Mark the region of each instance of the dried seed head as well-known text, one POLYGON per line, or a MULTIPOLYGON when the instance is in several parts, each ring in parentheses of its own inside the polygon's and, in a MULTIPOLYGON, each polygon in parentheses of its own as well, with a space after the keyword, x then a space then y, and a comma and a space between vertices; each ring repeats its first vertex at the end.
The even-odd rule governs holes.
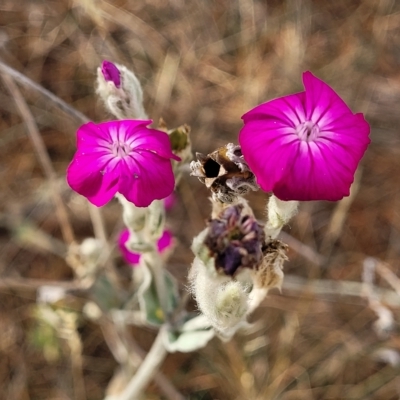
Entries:
POLYGON ((197 161, 192 161, 190 167, 192 172, 191 175, 195 176, 211 190, 213 200, 225 203, 231 203, 240 195, 246 194, 251 190, 258 190, 258 186, 256 182, 254 174, 250 170, 242 155, 240 146, 230 143, 225 146, 218 149, 208 155, 204 155, 200 153, 196 153, 197 161))
POLYGON ((254 281, 255 287, 267 289, 276 287, 281 288, 284 275, 283 270, 283 263, 288 259, 287 254, 288 246, 279 240, 272 240, 263 247, 263 259, 254 272, 254 281))

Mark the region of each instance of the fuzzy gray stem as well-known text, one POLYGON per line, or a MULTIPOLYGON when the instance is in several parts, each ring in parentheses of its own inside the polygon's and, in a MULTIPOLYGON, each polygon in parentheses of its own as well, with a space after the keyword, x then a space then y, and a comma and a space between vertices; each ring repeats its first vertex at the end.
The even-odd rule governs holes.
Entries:
POLYGON ((168 353, 164 345, 162 336, 167 328, 164 325, 160 330, 151 348, 143 362, 125 389, 123 393, 119 396, 119 400, 137 400, 143 391, 156 374, 160 366, 163 362, 168 353))
POLYGON ((161 257, 155 250, 150 253, 144 253, 143 256, 145 257, 147 265, 151 272, 154 280, 155 286, 161 309, 163 313, 163 317, 164 321, 168 321, 169 314, 168 309, 168 294, 167 290, 164 270, 161 257))

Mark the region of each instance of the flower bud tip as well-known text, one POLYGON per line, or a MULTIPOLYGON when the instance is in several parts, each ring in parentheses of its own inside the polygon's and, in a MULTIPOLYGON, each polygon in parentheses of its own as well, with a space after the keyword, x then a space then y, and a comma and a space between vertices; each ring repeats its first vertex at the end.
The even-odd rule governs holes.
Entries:
POLYGON ((103 75, 105 80, 108 82, 113 82, 116 87, 120 89, 121 83, 120 71, 116 66, 116 65, 109 61, 105 60, 102 63, 101 67, 101 71, 103 75))

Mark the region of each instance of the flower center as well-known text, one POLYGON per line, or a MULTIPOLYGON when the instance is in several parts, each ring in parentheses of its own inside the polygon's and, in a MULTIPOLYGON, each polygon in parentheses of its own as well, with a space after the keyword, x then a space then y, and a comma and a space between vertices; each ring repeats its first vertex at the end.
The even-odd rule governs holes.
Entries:
POLYGON ((309 142, 314 140, 317 138, 320 131, 318 125, 311 121, 306 121, 299 124, 296 128, 296 132, 298 136, 301 140, 309 142))
POLYGON ((116 141, 118 142, 114 142, 112 146, 112 152, 115 157, 119 157, 122 158, 129 154, 131 151, 131 147, 127 144, 122 142, 116 141))

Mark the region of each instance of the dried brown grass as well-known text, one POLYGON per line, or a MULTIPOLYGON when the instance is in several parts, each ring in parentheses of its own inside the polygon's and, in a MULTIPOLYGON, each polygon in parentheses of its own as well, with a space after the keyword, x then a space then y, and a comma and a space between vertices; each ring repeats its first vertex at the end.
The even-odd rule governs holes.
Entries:
MULTIPOLYGON (((360 282, 364 257, 372 256, 385 261, 395 275, 399 275, 400 237, 399 184, 400 68, 400 5, 396 0, 280 1, 267 0, 215 1, 152 0, 139 2, 92 0, 72 1, 23 1, 3 0, 0 5, 0 58, 96 121, 109 118, 94 94, 93 85, 96 68, 104 57, 133 67, 144 85, 146 109, 156 122, 161 115, 170 127, 186 123, 192 126, 193 149, 205 153, 229 141, 236 141, 243 113, 262 101, 301 89, 301 71, 309 69, 333 86, 354 109, 365 113, 372 126, 372 143, 363 161, 356 194, 348 204, 306 203, 287 231, 305 246, 300 254, 292 249, 285 273, 306 278, 360 282), (307 257, 310 251, 323 257, 307 257)), ((195 355, 170 355, 162 371, 187 398, 236 400, 293 399, 399 399, 400 393, 399 363, 391 365, 387 356, 376 359, 382 349, 400 355, 400 338, 397 326, 385 335, 378 335, 372 326, 377 317, 364 297, 349 293, 341 286, 327 294, 303 284, 283 287, 282 294, 271 293, 253 319, 258 321, 253 333, 224 344, 215 340, 195 355)), ((74 399, 74 366, 68 346, 62 346, 58 359, 53 361, 32 345, 30 335, 35 326, 31 311, 38 280, 70 280, 73 275, 63 259, 63 234, 51 196, 55 187, 66 205, 68 218, 78 239, 93 234, 86 203, 70 192, 65 183, 64 172, 74 151, 74 133, 79 123, 36 92, 19 85, 47 150, 56 175, 50 183, 40 166, 44 158, 33 148, 13 95, 1 82, 0 101, 0 253, 0 399, 74 399)), ((201 229, 210 211, 205 190, 195 179, 185 176, 180 189, 180 201, 169 218, 179 241, 178 251, 171 261, 171 270, 183 284, 192 255, 188 248, 192 237, 201 229)), ((116 366, 97 325, 84 320, 79 330, 82 342, 82 375, 87 399, 101 399, 116 366)), ((118 207, 112 203, 103 211, 109 236, 117 229, 118 207)), ((145 349, 150 345, 149 332, 135 328, 135 338, 145 349)), ((260 217, 263 213, 265 194, 259 193, 250 197, 260 217)), ((148 388, 147 399, 163 398, 155 385, 148 388)), ((376 285, 390 290, 389 284, 378 273, 376 285)), ((399 321, 399 305, 390 304, 395 321, 399 321)))

